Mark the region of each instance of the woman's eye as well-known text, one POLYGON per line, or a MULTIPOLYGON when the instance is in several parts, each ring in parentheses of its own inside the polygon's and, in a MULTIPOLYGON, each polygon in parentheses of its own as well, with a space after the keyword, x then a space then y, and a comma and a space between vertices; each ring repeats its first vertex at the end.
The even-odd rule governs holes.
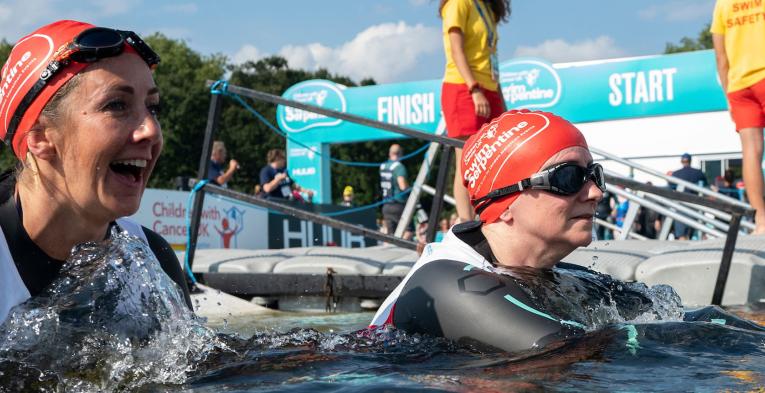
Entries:
POLYGON ((147 106, 147 107, 152 115, 155 117, 159 117, 159 116, 161 113, 161 104, 151 104, 147 106))
POLYGON ((127 104, 125 101, 119 100, 114 100, 109 102, 104 106, 104 110, 109 111, 123 111, 127 109, 127 104))

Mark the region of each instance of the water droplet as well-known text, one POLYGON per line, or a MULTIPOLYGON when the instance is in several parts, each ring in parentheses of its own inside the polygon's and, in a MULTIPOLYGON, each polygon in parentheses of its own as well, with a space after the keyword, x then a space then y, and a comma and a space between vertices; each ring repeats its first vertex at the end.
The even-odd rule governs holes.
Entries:
POLYGON ((222 305, 221 302, 217 302, 217 305, 220 306, 222 305))

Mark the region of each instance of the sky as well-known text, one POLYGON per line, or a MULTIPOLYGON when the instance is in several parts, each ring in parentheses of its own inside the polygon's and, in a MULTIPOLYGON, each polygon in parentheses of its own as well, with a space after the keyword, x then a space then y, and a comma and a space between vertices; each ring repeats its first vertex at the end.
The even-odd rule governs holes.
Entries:
MULTIPOLYGON (((58 19, 77 19, 97 25, 135 31, 142 35, 160 32, 170 37, 185 40, 191 48, 203 54, 222 53, 235 63, 276 54, 286 57, 291 68, 311 69, 324 68, 356 80, 373 77, 379 84, 442 78, 444 57, 437 0, 285 0, 281 1, 245 0, 193 1, 147 0, 0 0, 0 37, 13 42, 40 26, 58 19)), ((502 62, 518 56, 543 58, 553 63, 661 54, 667 42, 677 43, 683 36, 696 37, 710 19, 715 0, 517 0, 512 2, 512 16, 499 29, 499 57, 502 62)))

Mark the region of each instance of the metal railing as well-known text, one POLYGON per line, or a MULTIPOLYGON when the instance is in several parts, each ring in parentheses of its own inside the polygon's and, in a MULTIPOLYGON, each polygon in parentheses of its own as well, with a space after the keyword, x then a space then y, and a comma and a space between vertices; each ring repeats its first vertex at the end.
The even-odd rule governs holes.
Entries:
MULTIPOLYGON (((619 228, 600 220, 595 222, 619 232, 620 238, 625 239, 629 237, 641 239, 640 235, 631 233, 631 228, 640 207, 652 209, 670 219, 679 221, 711 236, 726 238, 713 296, 712 304, 720 305, 729 272, 736 240, 741 227, 741 218, 752 214, 753 210, 745 203, 685 181, 665 175, 645 166, 629 161, 595 148, 589 148, 593 153, 677 185, 682 189, 690 189, 705 196, 700 196, 645 184, 610 173, 606 174, 609 191, 633 202, 629 209, 623 226, 619 228), (721 219, 728 223, 712 222, 721 219)), ((206 179, 213 139, 219 123, 221 107, 221 94, 235 94, 275 104, 288 106, 351 122, 437 143, 442 146, 442 155, 436 186, 433 190, 434 198, 428 225, 427 238, 432 241, 441 208, 445 198, 444 192, 448 165, 453 147, 462 147, 463 141, 377 121, 350 114, 303 103, 266 93, 224 83, 224 90, 214 91, 211 100, 198 174, 198 179, 206 179)), ((191 222, 191 241, 188 251, 190 267, 193 263, 205 191, 211 192, 278 211, 339 229, 412 249, 416 247, 415 243, 369 229, 298 209, 290 206, 240 193, 216 186, 206 185, 197 193, 193 206, 191 222)), ((208 87, 215 83, 208 80, 208 87)), ((430 191, 423 185, 422 190, 430 191)))

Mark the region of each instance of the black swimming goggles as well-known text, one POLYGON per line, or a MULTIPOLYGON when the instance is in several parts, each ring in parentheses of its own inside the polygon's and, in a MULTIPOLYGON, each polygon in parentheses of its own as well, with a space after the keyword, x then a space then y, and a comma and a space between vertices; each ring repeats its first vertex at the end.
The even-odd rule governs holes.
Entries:
POLYGON ((591 178, 601 191, 606 191, 604 171, 600 164, 594 163, 584 168, 574 163, 561 163, 534 174, 530 177, 522 180, 515 184, 495 190, 473 202, 476 207, 476 213, 480 214, 484 210, 494 201, 503 197, 529 189, 537 189, 560 195, 567 196, 578 193, 591 178))
POLYGON ((130 45, 147 64, 152 70, 160 61, 160 57, 135 33, 131 31, 124 31, 101 27, 94 27, 83 31, 79 34, 69 43, 63 46, 54 54, 53 58, 41 74, 39 79, 32 88, 28 91, 15 111, 9 124, 5 139, 10 144, 17 128, 25 112, 47 84, 52 77, 72 62, 87 63, 93 63, 105 58, 117 56, 123 52, 126 44, 130 45))

